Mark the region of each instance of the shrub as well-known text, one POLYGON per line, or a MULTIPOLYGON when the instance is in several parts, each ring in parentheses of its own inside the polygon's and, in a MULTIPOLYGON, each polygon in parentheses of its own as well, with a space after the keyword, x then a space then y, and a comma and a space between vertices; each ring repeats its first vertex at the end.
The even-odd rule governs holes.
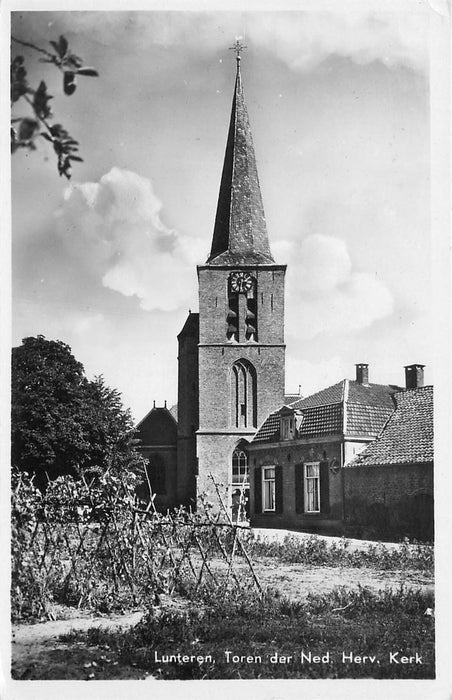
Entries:
POLYGON ((247 549, 253 556, 274 557, 286 563, 297 563, 316 566, 339 566, 366 567, 386 569, 410 568, 429 571, 433 570, 434 560, 434 546, 410 542, 406 540, 396 549, 391 548, 380 542, 368 544, 365 549, 351 550, 348 541, 345 537, 336 542, 329 542, 314 534, 299 538, 287 535, 282 543, 274 541, 270 542, 257 538, 250 532, 247 541, 247 549))

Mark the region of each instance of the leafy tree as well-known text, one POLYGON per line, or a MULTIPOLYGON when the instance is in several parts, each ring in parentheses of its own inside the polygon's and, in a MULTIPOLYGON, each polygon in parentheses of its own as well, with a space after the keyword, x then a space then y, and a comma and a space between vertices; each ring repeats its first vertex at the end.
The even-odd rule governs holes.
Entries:
MULTIPOLYGON (((32 88, 28 83, 24 57, 19 55, 12 60, 11 67, 11 102, 12 106, 21 99, 25 100, 31 108, 33 117, 17 117, 11 119, 11 149, 13 153, 20 148, 36 149, 35 141, 40 135, 52 144, 58 160, 58 173, 70 179, 72 162, 84 160, 77 153, 79 143, 59 124, 52 124, 50 120, 54 117, 49 103, 53 96, 48 94, 46 83, 42 80, 37 89, 32 88)), ((11 37, 14 42, 33 49, 44 56, 41 61, 55 65, 63 73, 63 90, 66 95, 72 95, 77 88, 77 76, 89 76, 94 77, 98 75, 97 71, 93 68, 83 66, 83 60, 71 52, 65 36, 60 36, 58 42, 50 41, 53 52, 41 48, 30 43, 11 37)))
POLYGON ((110 469, 117 473, 129 469, 138 469, 143 460, 135 449, 133 421, 128 410, 124 409, 118 392, 107 387, 101 376, 89 381, 85 376, 83 366, 74 357, 69 346, 60 341, 48 340, 42 336, 24 338, 21 346, 14 348, 12 354, 12 467, 34 475, 36 484, 43 490, 48 481, 66 473, 76 477, 86 473, 90 477, 110 469))

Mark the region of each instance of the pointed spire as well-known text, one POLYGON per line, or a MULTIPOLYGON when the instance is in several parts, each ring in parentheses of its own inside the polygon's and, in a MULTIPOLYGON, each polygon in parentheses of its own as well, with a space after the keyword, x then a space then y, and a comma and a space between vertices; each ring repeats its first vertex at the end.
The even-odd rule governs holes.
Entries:
POLYGON ((240 51, 244 48, 238 40, 233 48, 236 50, 237 70, 230 123, 227 141, 211 250, 207 264, 273 264, 274 260, 270 250, 255 158, 254 148, 243 91, 240 67, 240 51))

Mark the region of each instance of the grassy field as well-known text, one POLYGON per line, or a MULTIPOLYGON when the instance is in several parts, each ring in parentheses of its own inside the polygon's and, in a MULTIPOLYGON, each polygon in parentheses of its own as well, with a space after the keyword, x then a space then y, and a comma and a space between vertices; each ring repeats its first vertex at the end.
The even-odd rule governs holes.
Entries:
POLYGON ((272 592, 259 602, 254 595, 229 598, 203 591, 201 600, 190 603, 181 599, 176 604, 153 606, 133 628, 121 632, 97 628, 63 634, 46 657, 32 669, 21 666, 12 671, 15 678, 79 678, 104 680, 122 678, 194 679, 323 678, 381 678, 434 679, 434 634, 433 617, 428 613, 433 607, 432 593, 407 590, 373 592, 361 587, 354 591, 338 588, 327 594, 309 594, 303 602, 290 601, 272 592))

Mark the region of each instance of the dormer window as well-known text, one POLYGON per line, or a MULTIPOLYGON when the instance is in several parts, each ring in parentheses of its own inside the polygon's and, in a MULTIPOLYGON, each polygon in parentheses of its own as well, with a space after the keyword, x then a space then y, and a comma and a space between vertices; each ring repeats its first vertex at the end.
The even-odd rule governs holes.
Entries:
POLYGON ((282 415, 280 420, 281 420, 280 427, 281 441, 290 440, 296 438, 296 431, 295 418, 293 414, 289 415, 282 415))

